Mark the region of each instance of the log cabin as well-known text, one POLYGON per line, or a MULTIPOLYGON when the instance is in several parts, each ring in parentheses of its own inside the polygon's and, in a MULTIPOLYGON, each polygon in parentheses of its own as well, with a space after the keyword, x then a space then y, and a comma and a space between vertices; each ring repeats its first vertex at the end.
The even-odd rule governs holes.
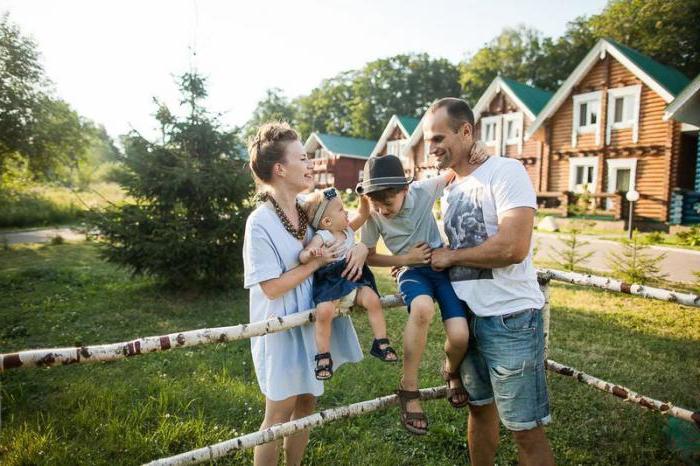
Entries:
POLYGON ((314 132, 307 139, 304 146, 308 158, 314 161, 314 172, 315 188, 322 188, 333 186, 340 190, 354 189, 362 176, 362 171, 369 156, 376 145, 377 141, 314 132))
POLYGON ((531 126, 539 113, 553 95, 551 92, 498 76, 494 79, 473 108, 475 123, 475 136, 484 142, 490 155, 503 156, 520 160, 526 169, 536 191, 543 191, 541 172, 548 154, 543 128, 525 142, 524 134, 531 126))
POLYGON ((693 136, 695 137, 696 153, 694 174, 695 178, 693 190, 676 189, 672 192, 669 219, 670 224, 700 224, 700 141, 698 137, 700 126, 700 74, 666 107, 663 119, 667 122, 670 118, 681 123, 682 137, 686 138, 687 144, 692 145, 692 141, 687 139, 693 136))
POLYGON ((418 118, 407 116, 393 115, 384 130, 370 156, 380 156, 388 154, 396 155, 400 158, 407 176, 411 176, 413 172, 413 161, 405 156, 405 149, 411 136, 416 129, 420 121, 418 118))
MULTIPOLYGON (((564 82, 540 112, 534 122, 525 132, 525 142, 543 136, 549 151, 549 159, 543 162, 541 189, 550 192, 611 193, 635 190, 641 194, 633 212, 637 219, 668 223, 671 194, 675 189, 691 189, 694 185, 697 135, 684 135, 681 122, 663 118, 665 107, 689 84, 689 79, 677 70, 662 64, 635 50, 609 39, 600 39, 564 82)), ((610 210, 621 210, 607 198, 601 207, 610 210)))

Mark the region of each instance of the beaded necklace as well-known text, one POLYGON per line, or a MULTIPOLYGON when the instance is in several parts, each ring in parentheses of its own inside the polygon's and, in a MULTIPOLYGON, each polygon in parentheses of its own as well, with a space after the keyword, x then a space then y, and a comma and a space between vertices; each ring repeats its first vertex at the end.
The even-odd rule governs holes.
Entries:
POLYGON ((308 225, 308 218, 298 201, 295 201, 295 206, 298 214, 299 222, 299 228, 295 229, 289 219, 274 198, 266 193, 260 196, 263 200, 269 200, 273 206, 284 227, 292 236, 301 241, 305 238, 308 225))

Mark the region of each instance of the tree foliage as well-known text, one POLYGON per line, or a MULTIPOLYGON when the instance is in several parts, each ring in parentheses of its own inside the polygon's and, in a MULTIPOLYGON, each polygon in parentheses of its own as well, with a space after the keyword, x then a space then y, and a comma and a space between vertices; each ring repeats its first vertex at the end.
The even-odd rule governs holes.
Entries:
POLYGON ((17 26, 11 22, 8 15, 4 14, 0 19, 0 180, 9 171, 22 167, 19 171, 25 170, 35 178, 54 179, 74 170, 89 150, 92 125, 80 116, 68 103, 52 96, 49 82, 40 63, 36 44, 29 38, 23 35, 17 26))
POLYGON ((266 91, 265 98, 259 101, 250 120, 246 124, 244 130, 245 139, 247 140, 253 136, 259 127, 266 122, 273 121, 284 121, 289 123, 290 125, 295 126, 297 109, 289 100, 279 88, 271 88, 266 91))
POLYGON ((379 137, 386 124, 393 114, 420 117, 430 103, 440 97, 462 95, 458 81, 459 70, 447 60, 431 58, 426 54, 409 54, 380 59, 367 63, 362 69, 342 73, 333 78, 325 80, 309 94, 296 100, 298 129, 306 136, 314 131, 326 132, 362 138, 375 139, 379 137))
POLYGON ((136 203, 112 208, 93 217, 93 221, 107 240, 104 255, 110 261, 130 268, 134 273, 155 276, 171 286, 184 287, 225 286, 234 284, 234 275, 240 267, 244 223, 249 211, 248 199, 252 189, 252 180, 245 166, 245 151, 237 131, 222 128, 217 118, 199 104, 206 95, 205 79, 196 73, 187 73, 180 77, 179 86, 182 96, 181 104, 187 109, 187 116, 180 118, 161 104, 156 114, 163 130, 162 141, 152 142, 134 132, 124 138, 125 153, 122 161, 127 169, 120 180, 123 186, 136 203))
POLYGON ((579 17, 568 23, 565 33, 559 38, 544 37, 536 30, 523 26, 504 29, 502 33, 460 64, 460 81, 467 101, 474 104, 494 78, 499 75, 552 91, 557 89, 600 38, 610 38, 642 52, 660 62, 674 67, 692 78, 700 72, 700 29, 697 25, 697 19, 700 15, 700 0, 612 0, 600 14, 587 17, 579 17))

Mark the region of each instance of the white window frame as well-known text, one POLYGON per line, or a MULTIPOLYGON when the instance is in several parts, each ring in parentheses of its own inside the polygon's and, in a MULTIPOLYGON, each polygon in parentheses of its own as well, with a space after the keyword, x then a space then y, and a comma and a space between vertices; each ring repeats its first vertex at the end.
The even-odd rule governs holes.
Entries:
POLYGON ((523 138, 523 112, 513 112, 502 115, 503 121, 502 128, 503 126, 503 153, 505 154, 507 145, 518 145, 518 155, 522 154, 523 138), (513 122, 515 128, 518 133, 518 136, 512 138, 508 138, 507 130, 509 122, 513 122))
MULTIPOLYGON (((639 119, 641 96, 641 84, 636 85, 612 89, 608 89, 608 101, 606 133, 606 144, 610 144, 612 130, 632 128, 632 142, 637 144, 639 136, 639 119), (632 107, 632 114, 630 119, 626 121, 614 123, 615 103, 616 98, 632 97, 634 99, 632 107)), ((623 105, 623 116, 624 114, 624 103, 623 105)))
POLYGON ((494 147, 495 153, 494 155, 498 156, 500 155, 502 143, 501 142, 501 134, 502 118, 500 115, 485 117, 481 117, 481 139, 487 147, 494 147), (495 139, 491 142, 486 141, 486 125, 490 124, 495 123, 494 132, 495 139))
MULTIPOLYGON (((576 147, 579 134, 584 134, 595 133, 595 141, 596 145, 600 145, 600 130, 602 111, 602 99, 603 91, 601 90, 573 96, 573 120, 571 140, 572 147, 576 147), (579 127, 579 122, 580 106, 585 103, 586 104, 597 103, 597 114, 596 123, 587 125, 583 127, 579 127)), ((588 112, 589 114, 592 107, 588 106, 588 112)))
MULTIPOLYGON (((606 160, 607 168, 607 193, 614 193, 617 180, 617 172, 621 169, 630 169, 630 183, 629 190, 635 190, 636 184, 636 176, 637 158, 622 158, 618 159, 610 159, 606 160)), ((610 209, 611 205, 610 200, 606 204, 606 208, 610 209)))
POLYGON ((582 192, 576 188, 576 172, 578 167, 593 167, 593 177, 592 186, 588 186, 588 191, 591 193, 595 193, 597 188, 597 182, 599 174, 599 168, 598 170, 599 162, 598 157, 581 157, 577 158, 569 158, 569 191, 574 192, 582 192))

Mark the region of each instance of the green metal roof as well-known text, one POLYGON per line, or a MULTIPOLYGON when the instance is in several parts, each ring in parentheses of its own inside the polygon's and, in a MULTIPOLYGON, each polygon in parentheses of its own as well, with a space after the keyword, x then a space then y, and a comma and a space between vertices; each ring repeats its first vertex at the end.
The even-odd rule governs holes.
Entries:
POLYGON ((413 134, 420 121, 418 118, 407 116, 403 116, 397 115, 397 119, 398 119, 400 123, 409 134, 409 136, 413 134))
POLYGON ((690 81, 684 74, 672 67, 664 65, 641 53, 635 50, 608 38, 604 39, 610 43, 663 87, 674 96, 678 95, 690 81))
POLYGON ((315 133, 316 135, 327 149, 332 152, 338 154, 342 154, 358 156, 368 158, 375 146, 377 141, 349 137, 322 133, 315 133))
POLYGON ((511 89, 516 95, 528 108, 535 116, 542 110, 554 93, 548 91, 527 85, 510 79, 502 78, 502 79, 511 89))

